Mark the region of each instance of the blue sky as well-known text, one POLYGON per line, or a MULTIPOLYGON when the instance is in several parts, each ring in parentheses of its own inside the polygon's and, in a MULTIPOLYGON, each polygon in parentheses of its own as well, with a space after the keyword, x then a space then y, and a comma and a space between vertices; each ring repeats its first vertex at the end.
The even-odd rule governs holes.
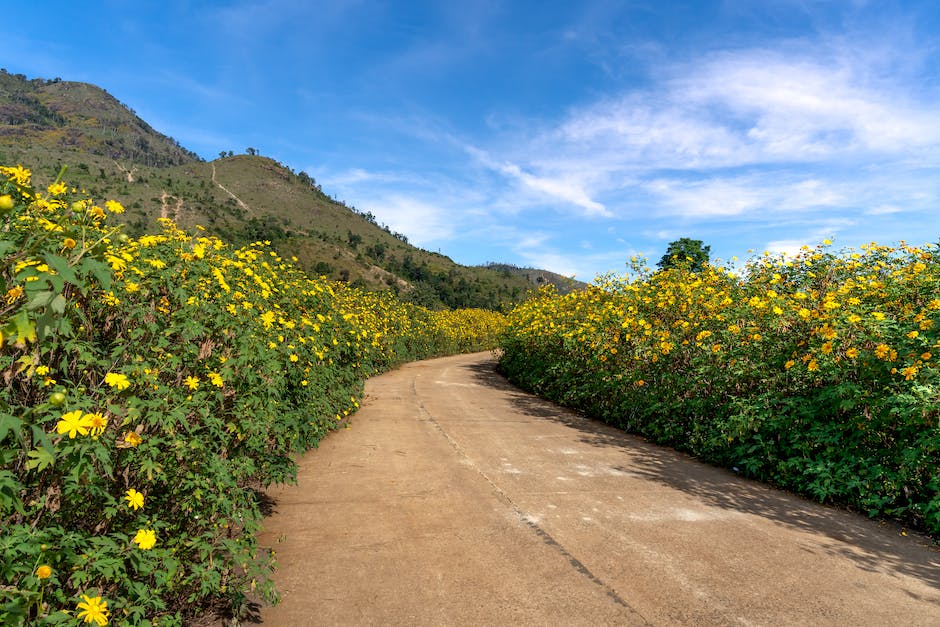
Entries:
POLYGON ((598 272, 624 272, 628 257, 641 253, 656 263, 670 241, 684 236, 704 240, 718 258, 748 257, 748 250, 792 251, 831 237, 837 246, 940 240, 940 7, 935 1, 802 0, 503 2, 492 0, 401 2, 266 0, 211 1, 18 2, 5 34, 2 67, 28 76, 92 82, 106 89, 155 127, 207 159, 251 147, 315 178, 329 194, 375 215, 414 243, 467 264, 500 261, 547 268, 590 281, 598 272))

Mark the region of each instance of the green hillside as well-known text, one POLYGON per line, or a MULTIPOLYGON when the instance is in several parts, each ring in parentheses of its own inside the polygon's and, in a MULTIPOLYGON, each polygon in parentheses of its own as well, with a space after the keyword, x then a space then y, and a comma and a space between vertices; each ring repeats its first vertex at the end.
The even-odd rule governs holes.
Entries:
POLYGON ((63 166, 67 166, 66 180, 100 198, 114 198, 125 204, 127 229, 131 236, 155 230, 159 217, 170 218, 186 229, 200 224, 210 233, 236 244, 268 239, 283 256, 296 257, 305 271, 368 288, 391 290, 406 300, 430 307, 483 307, 501 310, 524 299, 528 292, 548 281, 557 284, 563 292, 583 285, 550 272, 498 264, 476 267, 460 266, 444 255, 419 249, 377 222, 369 212, 357 212, 324 194, 317 183, 305 173, 297 173, 271 159, 255 155, 231 155, 207 163, 166 136, 159 133, 105 91, 92 85, 58 80, 29 79, 1 71, 0 76, 0 162, 29 165, 39 185, 53 181, 63 166))

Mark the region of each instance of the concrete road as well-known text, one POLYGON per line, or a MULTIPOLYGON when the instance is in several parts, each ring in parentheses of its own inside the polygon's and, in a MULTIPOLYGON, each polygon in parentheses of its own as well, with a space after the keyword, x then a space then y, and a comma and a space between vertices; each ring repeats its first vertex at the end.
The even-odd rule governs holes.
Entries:
POLYGON ((589 420, 514 389, 495 373, 491 355, 477 354, 414 363, 368 381, 365 401, 350 428, 331 435, 300 461, 299 486, 273 490, 275 513, 267 520, 261 543, 275 549, 280 567, 275 577, 283 601, 260 614, 265 625, 940 625, 940 554, 921 537, 751 482, 589 420))

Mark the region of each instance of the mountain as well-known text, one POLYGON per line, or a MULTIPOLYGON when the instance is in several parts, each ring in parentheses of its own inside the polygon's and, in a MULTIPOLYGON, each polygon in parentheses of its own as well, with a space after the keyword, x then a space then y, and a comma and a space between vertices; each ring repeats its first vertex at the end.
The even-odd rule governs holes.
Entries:
POLYGON ((227 155, 208 163, 155 130, 107 92, 93 85, 59 80, 31 79, 0 70, 0 163, 21 163, 31 168, 38 184, 50 183, 66 165, 66 180, 100 198, 115 198, 125 206, 126 231, 133 236, 158 230, 158 218, 169 217, 186 229, 200 225, 209 232, 236 245, 267 239, 284 257, 295 257, 306 271, 370 289, 390 289, 407 300, 433 308, 473 306, 502 309, 522 300, 532 288, 551 281, 564 292, 585 285, 544 270, 522 269, 504 264, 468 267, 457 264, 448 257, 409 245, 407 238, 378 223, 371 213, 356 210, 327 196, 313 178, 249 150, 249 155, 227 155))
POLYGON ((198 155, 181 147, 170 138, 157 132, 128 108, 101 88, 83 83, 38 79, 28 80, 22 74, 12 75, 3 70, 0 73, 0 139, 3 143, 22 144, 26 142, 52 150, 78 151, 117 160, 128 161, 147 166, 169 166, 199 161, 198 155))

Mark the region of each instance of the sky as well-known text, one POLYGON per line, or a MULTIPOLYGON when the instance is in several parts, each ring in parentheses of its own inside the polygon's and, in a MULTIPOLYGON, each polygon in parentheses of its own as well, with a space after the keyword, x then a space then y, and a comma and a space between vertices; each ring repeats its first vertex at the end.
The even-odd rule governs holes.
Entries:
POLYGON ((624 273, 630 256, 646 256, 655 265, 671 241, 687 236, 710 245, 712 258, 727 261, 765 252, 790 254, 829 238, 836 249, 868 243, 937 242, 940 232, 940 6, 936 1, 792 0, 367 1, 354 0, 108 1, 0 1, 9 19, 0 64, 14 74, 94 83, 118 98, 159 131, 208 160, 250 148, 315 178, 325 193, 372 214, 417 245, 470 265, 496 261, 543 268, 589 281, 602 272, 624 273))

